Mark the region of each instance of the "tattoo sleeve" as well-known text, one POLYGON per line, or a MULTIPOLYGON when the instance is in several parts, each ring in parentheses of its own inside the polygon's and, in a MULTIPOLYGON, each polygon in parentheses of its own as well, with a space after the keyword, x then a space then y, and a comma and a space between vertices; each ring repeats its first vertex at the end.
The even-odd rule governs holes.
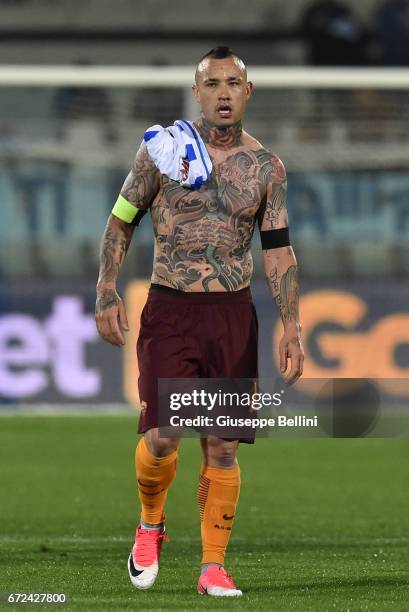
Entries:
MULTIPOLYGON (((299 326, 299 287, 297 262, 292 247, 283 247, 274 249, 268 249, 263 251, 265 273, 274 299, 277 305, 284 326, 291 321, 299 326)), ((259 214, 259 224, 260 230, 271 230, 283 228, 288 226, 288 221, 286 201, 286 193, 287 183, 285 170, 283 164, 276 156, 272 156, 271 165, 271 173, 268 179, 265 202, 259 214)))
POLYGON ((284 325, 291 321, 299 325, 299 285, 297 264, 292 247, 281 248, 263 251, 265 273, 274 299, 279 310, 279 313, 284 325))
MULTIPOLYGON (((97 287, 97 293, 96 312, 107 309, 118 303, 119 299, 115 288, 119 271, 128 250, 136 223, 127 223, 111 215, 108 220, 100 245, 100 266, 97 287)), ((135 158, 134 164, 123 185, 120 193, 132 204, 142 210, 147 210, 154 198, 159 188, 159 173, 148 154, 145 143, 142 144, 135 158)))
POLYGON ((129 247, 135 226, 124 222, 111 215, 108 220, 100 245, 100 268, 97 286, 97 293, 96 312, 107 309, 118 303, 119 299, 115 287, 119 271, 129 247))
POLYGON ((271 269, 267 269, 270 286, 282 320, 285 325, 289 320, 299 324, 299 292, 298 273, 297 266, 292 263, 291 259, 291 255, 288 256, 290 265, 286 270, 284 265, 280 271, 279 262, 271 269))
POLYGON ((160 176, 158 170, 150 157, 145 143, 143 142, 140 147, 134 161, 133 167, 126 178, 121 190, 121 195, 129 202, 133 204, 138 208, 142 210, 148 209, 157 193, 159 189, 159 184, 160 176))
POLYGON ((100 273, 98 283, 115 283, 121 265, 128 250, 132 235, 132 226, 119 222, 112 216, 108 221, 103 235, 100 247, 100 273))
POLYGON ((260 230, 265 231, 279 229, 288 226, 288 221, 286 201, 287 191, 287 181, 286 172, 283 164, 279 158, 273 155, 269 163, 265 168, 266 175, 266 194, 262 205, 258 214, 258 221, 260 230))

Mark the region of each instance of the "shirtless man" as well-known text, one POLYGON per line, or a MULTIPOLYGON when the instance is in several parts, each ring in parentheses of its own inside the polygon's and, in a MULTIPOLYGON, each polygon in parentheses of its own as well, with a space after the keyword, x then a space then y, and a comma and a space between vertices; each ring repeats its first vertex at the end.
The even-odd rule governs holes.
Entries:
MULTIPOLYGON (((204 56, 197 66, 193 91, 202 115, 194 124, 204 142, 213 164, 212 176, 195 192, 159 173, 143 142, 121 191, 122 202, 127 208, 126 215, 110 215, 102 240, 100 272, 97 286, 96 321, 100 335, 114 346, 122 346, 128 325, 124 304, 116 289, 117 276, 129 246, 135 226, 149 208, 155 235, 155 250, 151 289, 141 317, 141 327, 137 348, 140 373, 139 388, 142 408, 138 431, 144 434, 136 448, 136 471, 142 510, 133 548, 128 561, 129 577, 136 588, 149 589, 156 580, 161 545, 165 534, 164 507, 168 490, 175 476, 179 437, 159 438, 157 423, 157 378, 257 378, 257 321, 249 287, 252 271, 251 240, 257 220, 260 229, 266 275, 283 323, 283 335, 279 345, 280 371, 289 385, 301 377, 303 362, 298 305, 297 263, 289 242, 286 203, 286 172, 280 159, 242 129, 242 119, 252 91, 244 63, 226 47, 217 47, 204 56)), ((240 471, 235 455, 240 440, 226 440, 210 436, 202 439, 203 463, 198 487, 203 555, 197 592, 217 596, 238 596, 242 594, 224 568, 224 558, 239 497, 240 471)))

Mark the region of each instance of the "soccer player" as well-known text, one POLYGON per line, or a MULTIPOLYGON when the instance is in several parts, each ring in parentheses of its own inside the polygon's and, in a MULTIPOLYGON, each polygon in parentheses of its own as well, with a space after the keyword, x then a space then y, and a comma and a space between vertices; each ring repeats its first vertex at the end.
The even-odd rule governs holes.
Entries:
MULTIPOLYGON (((165 438, 159 436, 157 416, 158 378, 257 378, 257 321, 249 287, 252 272, 251 239, 257 221, 260 229, 266 275, 283 324, 283 333, 279 346, 280 371, 289 385, 302 375, 303 354, 298 306, 297 263, 289 240, 286 204, 286 172, 280 159, 242 129, 242 121, 252 90, 243 61, 227 47, 217 47, 205 55, 197 66, 193 93, 200 106, 201 115, 194 125, 205 145, 213 164, 212 176, 197 190, 189 189, 159 172, 148 152, 146 143, 142 143, 107 225, 101 242, 100 271, 97 287, 96 320, 100 336, 115 346, 123 346, 128 325, 124 304, 116 289, 117 276, 128 249, 135 227, 146 211, 150 210, 155 237, 155 249, 151 288, 142 314, 137 349, 140 374, 139 389, 142 408, 138 431, 144 434, 136 448, 136 473, 142 512, 128 566, 131 582, 141 590, 153 586, 158 573, 160 549, 165 535, 165 500, 176 473, 179 440, 177 436, 165 438)), ((224 560, 239 497, 240 471, 236 456, 239 441, 210 436, 201 439, 203 461, 198 488, 203 556, 197 592, 217 596, 238 596, 242 594, 224 568, 224 560)))

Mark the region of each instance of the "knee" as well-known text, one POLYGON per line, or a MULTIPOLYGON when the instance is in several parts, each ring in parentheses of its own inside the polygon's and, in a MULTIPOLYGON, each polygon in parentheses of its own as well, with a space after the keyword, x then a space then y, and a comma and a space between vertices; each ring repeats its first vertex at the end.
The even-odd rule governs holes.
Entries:
POLYGON ((206 462, 209 466, 225 468, 229 468, 234 466, 236 462, 237 441, 227 441, 215 438, 209 438, 207 441, 206 457, 205 455, 206 462))
POLYGON ((165 438, 159 437, 158 430, 156 429, 152 429, 145 433, 145 441, 149 451, 157 457, 163 457, 168 455, 178 449, 179 442, 179 438, 165 438))

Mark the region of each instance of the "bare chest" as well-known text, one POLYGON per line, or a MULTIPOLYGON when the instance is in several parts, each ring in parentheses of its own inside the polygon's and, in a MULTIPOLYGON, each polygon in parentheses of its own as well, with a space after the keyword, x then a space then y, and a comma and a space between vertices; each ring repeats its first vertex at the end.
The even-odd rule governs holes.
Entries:
POLYGON ((263 184, 260 175, 260 164, 254 152, 240 152, 233 155, 212 155, 213 170, 210 178, 199 190, 195 191, 182 187, 176 182, 163 177, 160 191, 152 206, 152 215, 154 223, 160 233, 162 224, 171 225, 204 219, 221 223, 237 225, 242 218, 247 224, 250 218, 254 219, 264 194, 263 184))

